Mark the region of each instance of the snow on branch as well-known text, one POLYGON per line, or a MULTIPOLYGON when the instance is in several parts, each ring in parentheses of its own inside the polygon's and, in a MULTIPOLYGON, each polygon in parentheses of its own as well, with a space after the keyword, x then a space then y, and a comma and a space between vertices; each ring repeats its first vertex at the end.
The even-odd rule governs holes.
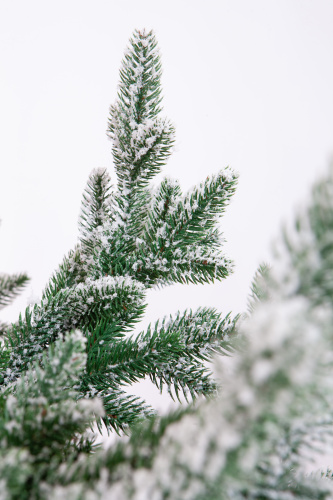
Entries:
POLYGON ((73 331, 64 337, 60 337, 43 355, 42 368, 38 362, 34 362, 13 387, 7 387, 5 392, 0 392, 0 407, 4 409, 0 415, 0 429, 1 437, 0 460, 1 494, 6 498, 13 498, 24 493, 28 482, 30 491, 40 491, 40 477, 45 475, 45 463, 49 474, 54 476, 66 457, 73 456, 73 452, 91 448, 90 438, 85 433, 88 426, 97 418, 101 418, 104 413, 101 401, 96 398, 89 400, 80 399, 76 387, 85 368, 85 339, 79 331, 73 331), (15 490, 17 495, 11 496, 15 490))
POLYGON ((12 325, 8 341, 11 346, 9 367, 4 379, 4 384, 16 379, 22 370, 26 369, 28 363, 35 359, 41 359, 46 346, 57 338, 61 332, 65 332, 75 328, 92 328, 100 321, 106 319, 116 324, 123 330, 130 328, 141 315, 143 311, 144 288, 142 284, 128 277, 105 277, 98 280, 87 279, 85 283, 81 283, 75 287, 62 289, 53 297, 49 298, 34 306, 32 310, 26 309, 25 319, 21 318, 18 324, 12 325))
POLYGON ((28 276, 25 273, 15 274, 10 275, 6 274, 0 274, 0 309, 10 304, 13 299, 16 295, 20 293, 29 280, 28 276))
POLYGON ((122 65, 120 72, 120 83, 117 102, 110 109, 110 115, 108 127, 108 134, 113 144, 113 154, 118 180, 118 188, 121 193, 126 194, 128 189, 143 189, 149 180, 158 172, 170 154, 174 140, 174 129, 170 122, 158 116, 160 112, 161 92, 160 80, 161 74, 161 66, 155 38, 152 33, 136 31, 122 65))
POLYGON ((88 180, 87 186, 83 195, 81 211, 79 218, 79 225, 80 239, 86 250, 92 252, 94 245, 98 244, 98 238, 96 238, 96 231, 104 224, 109 222, 112 218, 112 206, 111 179, 106 169, 99 168, 92 171, 88 180))

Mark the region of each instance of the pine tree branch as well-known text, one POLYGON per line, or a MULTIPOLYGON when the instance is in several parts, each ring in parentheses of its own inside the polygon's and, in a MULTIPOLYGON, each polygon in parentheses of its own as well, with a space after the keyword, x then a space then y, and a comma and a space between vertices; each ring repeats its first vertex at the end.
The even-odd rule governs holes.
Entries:
POLYGON ((215 331, 219 321, 221 338, 206 340, 197 333, 198 349, 187 344, 186 335, 192 332, 192 322, 180 316, 167 327, 162 323, 135 339, 123 337, 140 318, 144 309, 143 299, 145 288, 173 283, 206 283, 225 278, 232 271, 232 263, 221 253, 222 236, 217 227, 217 219, 224 211, 235 189, 237 178, 230 170, 223 171, 183 196, 177 183, 165 179, 154 192, 147 184, 160 170, 171 152, 174 139, 174 127, 161 116, 161 67, 156 41, 152 33, 136 31, 120 71, 120 84, 117 102, 111 107, 108 133, 113 143, 113 153, 118 185, 117 191, 113 191, 108 173, 104 168, 93 171, 84 194, 79 222, 81 244, 68 254, 45 288, 41 303, 27 309, 25 315, 8 330, 3 351, 5 363, 1 363, 3 386, 13 383, 32 361, 43 363, 43 353, 59 336, 60 332, 80 327, 87 339, 87 367, 81 378, 80 397, 91 397, 96 393, 103 399, 106 413, 103 418, 106 426, 118 432, 151 413, 141 400, 122 394, 120 387, 138 380, 148 375, 159 388, 166 384, 171 395, 191 394, 192 398, 199 394, 209 395, 217 389, 205 364, 214 351, 223 352, 223 342, 228 350, 232 346, 224 339, 223 319, 212 311, 195 313, 194 325, 200 330, 205 316, 209 331, 215 331))
POLYGON ((161 97, 161 87, 160 83, 161 67, 155 38, 152 32, 136 31, 122 65, 120 72, 120 84, 117 103, 110 107, 110 116, 108 130, 108 134, 113 143, 113 154, 118 180, 118 190, 127 196, 129 189, 141 189, 146 186, 149 179, 158 172, 170 154, 173 141, 174 128, 164 119, 159 118, 161 97))
POLYGON ((161 440, 171 424, 179 422, 184 416, 192 414, 194 410, 192 407, 186 407, 180 408, 161 417, 153 416, 143 422, 137 423, 131 427, 131 432, 128 443, 119 440, 115 445, 107 450, 100 450, 94 455, 81 460, 74 463, 70 471, 65 468, 61 470, 59 480, 61 484, 68 485, 74 482, 84 483, 87 487, 94 488, 96 477, 99 477, 101 469, 105 466, 108 470, 110 475, 110 482, 119 478, 118 469, 129 464, 133 471, 142 467, 150 468, 161 440))
POLYGON ((5 274, 0 274, 0 309, 6 306, 11 303, 14 298, 20 293, 29 280, 28 276, 23 273, 11 275, 5 274))
POLYGON ((262 263, 257 270, 252 281, 250 289, 250 295, 248 301, 248 313, 251 314, 255 311, 256 308, 261 302, 269 300, 269 296, 268 285, 267 281, 270 269, 269 265, 265 263, 262 263))
POLYGON ((144 286, 128 277, 112 278, 108 277, 97 280, 86 280, 85 284, 80 284, 75 287, 62 289, 55 296, 43 301, 39 305, 35 305, 32 311, 27 308, 24 320, 20 318, 19 323, 13 326, 6 339, 11 348, 11 356, 10 361, 11 375, 4 378, 7 382, 14 379, 21 371, 26 369, 28 363, 35 358, 41 358, 43 350, 51 342, 55 341, 60 332, 70 330, 78 327, 92 329, 102 321, 107 320, 118 325, 126 332, 139 319, 143 312, 144 286))
POLYGON ((4 322, 0 322, 0 336, 4 335, 9 327, 9 325, 8 324, 4 322))
POLYGON ((148 252, 144 244, 139 243, 137 251, 131 255, 126 254, 124 246, 112 246, 109 254, 106 249, 102 251, 99 256, 100 274, 119 275, 130 275, 142 283, 147 287, 170 284, 175 282, 182 283, 209 283, 226 278, 233 271, 233 263, 219 251, 212 251, 212 249, 202 244, 188 246, 183 249, 177 248, 173 252, 172 248, 157 247, 155 244, 148 252))
POLYGON ((124 391, 110 389, 110 383, 106 394, 102 397, 105 414, 97 423, 99 429, 101 432, 101 419, 108 430, 114 429, 119 435, 120 431, 127 433, 131 426, 154 415, 153 410, 143 401, 139 397, 127 395, 124 391))
POLYGON ((63 261, 60 265, 57 271, 54 272, 49 281, 42 294, 42 300, 48 300, 57 295, 61 290, 73 287, 84 282, 87 276, 87 273, 83 264, 82 250, 78 244, 76 247, 68 253, 68 256, 64 256, 63 261))
POLYGON ((161 237, 161 243, 165 238, 165 233, 168 229, 167 221, 174 212, 182 193, 178 182, 167 178, 165 178, 155 191, 150 204, 147 215, 147 219, 142 238, 150 246, 151 244, 157 242, 161 237))
POLYGON ((96 400, 77 400, 78 394, 75 388, 85 367, 84 338, 79 332, 73 332, 64 339, 58 339, 43 356, 43 369, 35 362, 16 384, 14 388, 9 386, 5 392, 0 393, 0 435, 2 445, 0 451, 0 476, 2 480, 2 493, 8 498, 45 498, 42 494, 43 482, 54 480, 58 473, 58 469, 61 464, 75 459, 82 450, 91 451, 92 447, 91 440, 83 434, 96 418, 102 417, 103 411, 101 403, 96 400))
POLYGON ((178 399, 180 390, 186 397, 188 391, 193 399, 199 394, 209 395, 217 389, 208 369, 201 362, 211 360, 214 353, 224 354, 233 352, 233 338, 238 317, 231 319, 230 314, 224 318, 213 309, 200 309, 195 312, 178 313, 175 319, 171 317, 156 323, 153 329, 150 324, 147 331, 136 337, 132 337, 113 342, 104 341, 102 335, 97 347, 90 351, 87 364, 87 372, 93 377, 97 377, 94 387, 102 389, 97 380, 99 376, 107 376, 112 383, 118 385, 127 385, 149 376, 161 391, 165 383, 171 396, 175 392, 178 399))
POLYGON ((99 243, 100 233, 104 225, 109 225, 114 219, 114 214, 113 206, 114 202, 110 177, 106 169, 96 169, 90 175, 83 197, 79 222, 80 239, 82 247, 82 259, 84 266, 88 272, 94 261, 93 256, 99 243))
POLYGON ((217 223, 217 217, 222 215, 231 198, 235 191, 237 182, 237 175, 229 169, 226 169, 221 171, 216 175, 209 178, 197 188, 195 188, 191 191, 181 200, 177 204, 168 221, 168 225, 172 228, 170 239, 180 245, 194 244, 199 241, 205 234, 205 230, 212 228, 217 223))
POLYGON ((120 87, 116 104, 110 108, 110 114, 108 134, 113 143, 113 155, 118 181, 118 192, 116 196, 116 217, 115 222, 105 235, 117 246, 126 240, 126 254, 135 248, 136 237, 141 234, 143 225, 146 218, 146 207, 150 200, 150 195, 147 189, 149 180, 160 171, 170 154, 174 140, 174 129, 168 121, 159 117, 161 97, 161 88, 160 84, 161 68, 156 41, 152 33, 136 31, 120 72, 120 87))
POLYGON ((179 186, 166 179, 161 184, 154 196, 149 207, 148 213, 141 217, 145 222, 141 223, 142 231, 139 230, 138 224, 133 224, 132 237, 124 237, 131 232, 105 232, 106 245, 99 251, 98 262, 101 274, 119 275, 130 274, 147 286, 176 282, 185 283, 203 283, 223 279, 232 271, 232 263, 221 254, 222 236, 214 226, 217 222, 217 216, 223 212, 235 189, 236 176, 228 171, 223 171, 212 179, 207 179, 206 183, 181 199, 179 186), (135 240, 133 234, 137 235, 135 240))

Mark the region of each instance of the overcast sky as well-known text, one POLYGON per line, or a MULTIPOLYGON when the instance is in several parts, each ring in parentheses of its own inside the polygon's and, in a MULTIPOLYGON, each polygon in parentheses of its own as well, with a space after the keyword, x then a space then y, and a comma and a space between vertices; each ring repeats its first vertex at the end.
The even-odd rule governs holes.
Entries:
POLYGON ((278 234, 282 221, 291 221, 295 208, 305 200, 313 180, 326 169, 333 152, 333 2, 329 0, 210 0, 202 1, 72 0, 48 2, 44 0, 0 0, 0 163, 1 167, 0 200, 0 268, 2 272, 26 271, 31 277, 30 286, 16 303, 2 312, 2 320, 15 320, 32 293, 38 296, 52 272, 77 240, 77 222, 82 193, 91 169, 106 166, 115 181, 110 144, 105 133, 109 106, 116 97, 119 67, 127 42, 135 28, 153 29, 158 39, 162 57, 163 75, 164 114, 175 124, 177 135, 176 150, 163 173, 179 179, 184 191, 227 164, 240 173, 239 188, 221 223, 227 241, 226 252, 235 262, 235 274, 220 284, 188 287, 179 285, 148 293, 149 305, 145 322, 188 307, 213 306, 225 312, 245 310, 250 281, 261 260, 269 261, 271 240, 278 234))

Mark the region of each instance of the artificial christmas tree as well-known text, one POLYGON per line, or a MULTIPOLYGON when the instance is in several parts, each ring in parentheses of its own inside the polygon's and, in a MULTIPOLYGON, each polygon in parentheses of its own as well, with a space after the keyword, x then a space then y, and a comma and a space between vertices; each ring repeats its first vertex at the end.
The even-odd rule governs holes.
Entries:
POLYGON ((247 316, 231 318, 210 309, 185 312, 161 320, 134 338, 128 334, 145 310, 145 289, 177 282, 208 282, 228 276, 232 263, 223 256, 217 220, 235 190, 236 176, 227 169, 183 196, 177 183, 166 179, 153 191, 148 184, 171 153, 174 132, 171 125, 160 117, 160 66, 154 36, 144 32, 135 32, 122 67, 118 101, 111 109, 108 132, 111 137, 118 184, 113 190, 106 169, 93 171, 84 195, 80 220, 80 243, 66 257, 46 287, 41 303, 27 309, 17 323, 9 326, 0 349, 2 374, 0 400, 0 499, 143 500, 326 499, 333 498, 331 473, 306 475, 304 465, 322 441, 329 445, 332 434, 332 330, 333 318, 332 285, 333 170, 314 188, 311 206, 297 217, 294 227, 283 234, 271 267, 262 266, 254 278, 247 316), (216 396, 201 399, 197 405, 184 406, 164 417, 155 416, 143 401, 126 395, 121 388, 147 376, 160 388, 165 384, 171 394, 216 396), (96 422, 116 431, 127 430, 130 438, 118 440, 110 449, 95 448, 89 428, 96 422), (223 368, 223 356, 216 356, 214 380, 204 362, 225 351, 233 351, 232 370, 223 368))
POLYGON ((112 148, 117 179, 117 189, 113 189, 108 172, 104 169, 93 170, 84 194, 79 222, 80 235, 79 244, 65 258, 46 286, 40 303, 28 307, 17 323, 8 327, 1 350, 2 418, 2 442, 5 453, 1 473, 6 479, 6 492, 14 498, 23 487, 32 498, 42 494, 42 484, 57 482, 57 472, 81 453, 91 450, 91 438, 82 436, 83 429, 96 420, 100 430, 103 422, 108 430, 125 431, 133 424, 152 416, 155 412, 141 400, 126 393, 123 387, 148 376, 161 390, 165 384, 170 394, 179 398, 181 393, 194 399, 197 395, 212 396, 216 391, 217 385, 205 363, 214 353, 232 350, 232 337, 238 317, 224 316, 212 309, 178 312, 175 317, 165 318, 137 336, 128 336, 129 332, 142 317, 145 307, 145 292, 148 288, 176 283, 209 283, 226 278, 232 270, 232 262, 221 252, 222 238, 217 223, 235 190, 237 176, 228 168, 208 178, 183 196, 179 183, 166 178, 154 189, 148 184, 165 163, 171 152, 174 140, 174 129, 168 121, 161 117, 161 67, 155 39, 151 32, 136 31, 123 61, 117 102, 110 109, 108 132, 113 144, 112 148), (16 466, 25 460, 27 467, 22 469, 17 484, 14 479, 16 466), (13 453, 18 462, 12 467, 7 459, 13 453), (94 403, 97 395, 103 406, 94 403))
POLYGON ((183 196, 177 182, 166 179, 154 190, 149 186, 150 179, 157 174, 171 152, 174 134, 173 126, 160 116, 161 91, 160 84, 161 69, 155 39, 152 33, 136 31, 126 54, 120 73, 121 81, 116 104, 111 106, 108 133, 113 143, 113 154, 118 183, 116 191, 112 189, 109 175, 105 169, 94 170, 91 175, 84 195, 79 223, 80 243, 65 259, 44 290, 41 303, 27 309, 23 318, 8 330, 6 345, 9 362, 4 377, 4 385, 14 382, 36 359, 42 360, 45 351, 62 333, 79 328, 87 340, 87 366, 80 382, 81 397, 98 395, 103 398, 105 412, 103 420, 108 429, 123 430, 137 419, 150 415, 151 411, 143 401, 125 394, 121 387, 148 376, 160 389, 165 383, 170 393, 181 391, 194 397, 198 394, 210 395, 217 388, 203 362, 214 352, 227 347, 228 337, 234 326, 234 319, 209 309, 186 312, 159 323, 137 337, 126 338, 125 335, 142 316, 145 306, 145 290, 150 287, 175 283, 207 283, 227 277, 233 265, 221 252, 222 239, 216 223, 234 192, 237 178, 230 169, 223 170, 183 196))

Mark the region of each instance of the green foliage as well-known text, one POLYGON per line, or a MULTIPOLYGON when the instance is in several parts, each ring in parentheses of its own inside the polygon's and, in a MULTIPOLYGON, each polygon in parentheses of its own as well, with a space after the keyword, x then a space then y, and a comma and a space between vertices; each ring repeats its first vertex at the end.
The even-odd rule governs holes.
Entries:
POLYGON ((225 353, 232 350, 232 338, 237 318, 225 317, 210 309, 178 313, 175 318, 165 319, 135 336, 128 336, 145 311, 145 289, 173 283, 209 283, 226 278, 232 270, 232 263, 221 251, 223 239, 218 227, 218 217, 222 215, 235 190, 237 176, 229 169, 221 171, 184 195, 176 182, 165 178, 155 190, 148 183, 159 172, 171 153, 174 140, 174 127, 161 115, 161 66, 156 41, 152 33, 135 31, 120 71, 120 83, 117 101, 110 109, 108 127, 117 178, 117 189, 113 187, 107 169, 95 169, 90 176, 83 197, 79 222, 79 243, 66 256, 45 287, 41 302, 29 307, 8 330, 1 352, 1 385, 15 385, 17 380, 37 361, 43 366, 44 354, 63 332, 79 329, 87 340, 86 347, 87 361, 77 389, 81 398, 98 396, 102 399, 105 412, 96 422, 101 431, 103 421, 108 431, 127 431, 129 427, 155 413, 141 399, 127 394, 125 387, 148 376, 161 390, 165 384, 171 396, 210 396, 218 390, 211 373, 205 364, 213 352, 225 353))
POLYGON ((118 186, 120 197, 125 196, 123 202, 130 206, 136 192, 147 186, 149 180, 160 171, 161 166, 165 164, 166 160, 170 154, 174 139, 174 130, 172 125, 165 119, 159 117, 161 109, 161 65, 157 47, 157 43, 152 33, 136 31, 130 42, 130 47, 127 51, 120 72, 120 83, 117 102, 110 109, 108 133, 114 144, 113 151, 114 161, 118 179, 118 186))
MULTIPOLYGON (((12 275, 4 274, 0 274, 0 309, 10 304, 13 300, 22 290, 29 280, 28 276, 24 273, 20 273, 12 275)), ((0 336, 4 334, 8 328, 7 324, 3 322, 0 322, 0 336)), ((0 369, 3 364, 3 356, 0 360, 0 369)), ((0 350, 1 348, 1 339, 0 341, 0 350)), ((1 380, 1 373, 0 375, 0 382, 1 380)))
POLYGON ((4 274, 0 275, 0 308, 4 307, 11 303, 11 302, 16 296, 16 295, 20 293, 29 280, 26 274, 20 273, 21 274, 10 275, 4 274))
MULTIPOLYGON (((332 473, 305 475, 306 458, 324 443, 332 448, 332 393, 333 304, 332 297, 333 171, 314 187, 311 207, 299 214, 292 229, 285 229, 276 248, 273 266, 261 265, 253 280, 247 316, 231 318, 209 308, 180 312, 156 322, 138 335, 129 334, 145 310, 145 289, 176 282, 208 283, 227 277, 233 265, 221 252, 222 237, 217 224, 235 189, 237 178, 228 168, 183 195, 177 182, 165 178, 154 191, 148 184, 172 151, 174 129, 171 124, 161 117, 160 62, 153 33, 136 31, 122 64, 118 100, 110 109, 109 129, 117 177, 117 190, 113 190, 108 172, 102 168, 91 173, 82 203, 79 244, 69 252, 45 288, 41 302, 30 308, 9 329, 0 346, 0 499, 102 500, 246 500, 327 500, 333 498, 332 473), (127 394, 125 387, 147 377, 161 389, 165 384, 172 397, 207 397, 160 418, 141 400, 127 394), (103 421, 108 431, 130 431, 128 439, 120 439, 109 449, 97 449, 87 431, 95 422, 101 431, 103 421), (214 360, 214 378, 207 363, 214 360)), ((16 289, 4 279, 2 289, 5 304, 16 289)))
POLYGON ((264 263, 259 266, 256 272, 251 285, 250 292, 250 296, 248 302, 248 311, 251 315, 259 304, 263 302, 269 300, 269 292, 268 288, 267 283, 270 267, 268 264, 264 263))
MULTIPOLYGON (((329 500, 333 494, 332 472, 307 474, 317 452, 331 452, 333 440, 332 390, 333 304, 328 291, 314 294, 313 290, 319 289, 317 280, 331 259, 331 252, 321 253, 323 259, 314 262, 312 256, 321 249, 320 241, 315 236, 317 225, 308 223, 314 213, 328 213, 317 222, 322 225, 322 237, 327 216, 327 240, 331 231, 330 219, 333 215, 333 203, 331 198, 314 196, 310 209, 299 215, 297 221, 302 222, 284 232, 276 249, 276 257, 268 273, 265 267, 257 275, 253 289, 255 304, 253 312, 238 325, 245 347, 232 359, 232 369, 225 367, 223 356, 216 359, 215 370, 224 387, 217 398, 202 401, 194 408, 161 419, 156 417, 134 428, 130 441, 119 443, 108 451, 101 451, 87 461, 76 465, 74 475, 78 498, 116 498, 122 500, 137 500, 141 498, 211 500, 267 500, 276 499, 329 500), (259 301, 260 290, 265 290, 264 300, 259 301), (301 266, 295 255, 302 255, 303 259, 301 266), (299 285, 306 281, 309 285, 306 289, 299 285)), ((69 473, 58 492, 68 499, 75 490, 69 473)), ((314 194, 322 187, 333 190, 333 171, 329 176, 315 187, 314 194)), ((177 317, 187 332, 188 317, 177 317)))
MULTIPOLYGON (((276 257, 270 269, 262 266, 255 277, 251 296, 252 313, 238 325, 241 335, 245 340, 242 351, 233 359, 232 370, 224 368, 224 358, 216 358, 216 370, 223 382, 223 390, 217 398, 200 403, 197 408, 169 425, 161 438, 151 429, 151 445, 154 451, 150 461, 128 462, 119 466, 118 472, 113 468, 105 490, 123 500, 140 498, 214 500, 254 499, 261 500, 299 498, 305 500, 320 500, 333 498, 332 472, 312 474, 307 473, 317 453, 331 455, 333 440, 332 389, 333 305, 326 279, 320 283, 317 277, 323 277, 332 259, 332 251, 322 251, 322 242, 331 240, 333 209, 332 197, 318 194, 333 192, 333 171, 315 186, 311 206, 299 214, 293 227, 285 229, 276 248, 276 257), (155 445, 156 436, 160 444, 155 445)), ((130 457, 132 447, 125 442, 124 447, 130 457)), ((140 449, 145 453, 149 446, 140 449)))
POLYGON ((103 415, 103 407, 98 399, 79 399, 78 389, 81 375, 84 373, 86 361, 85 346, 86 339, 78 332, 73 332, 64 339, 61 337, 44 352, 41 364, 37 362, 33 363, 22 378, 14 385, 10 385, 0 394, 0 438, 1 442, 0 453, 0 482, 2 486, 2 498, 19 499, 40 498, 44 481, 52 483, 59 473, 62 464, 68 464, 77 459, 82 452, 86 453, 93 450, 92 440, 84 433, 94 419, 103 415))

